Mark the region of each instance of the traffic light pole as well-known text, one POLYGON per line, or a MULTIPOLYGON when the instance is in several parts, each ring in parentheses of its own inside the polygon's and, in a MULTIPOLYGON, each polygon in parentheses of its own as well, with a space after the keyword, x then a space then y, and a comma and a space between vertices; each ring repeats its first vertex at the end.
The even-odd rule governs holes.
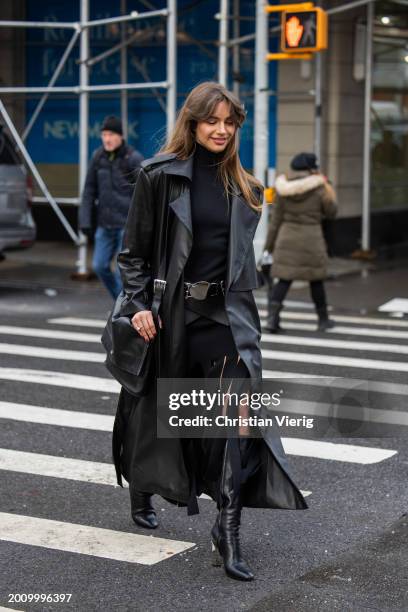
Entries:
MULTIPOLYGON (((268 62, 266 57, 268 48, 268 16, 265 10, 266 3, 265 0, 257 0, 256 7, 256 25, 255 56, 257 59, 255 66, 255 85, 254 114, 254 175, 262 184, 266 185, 267 181, 269 138, 269 121, 268 62)), ((267 223, 268 223, 266 207, 264 205, 262 215, 255 236, 254 246, 256 257, 259 258, 262 252, 267 230, 267 223)))
POLYGON ((365 62, 365 91, 364 114, 364 132, 363 165, 363 191, 362 214, 362 226, 361 247, 363 251, 369 251, 370 247, 370 189, 371 167, 371 150, 370 146, 371 134, 371 110, 372 88, 372 66, 373 26, 374 8, 373 3, 368 3, 367 8, 366 45, 365 62))

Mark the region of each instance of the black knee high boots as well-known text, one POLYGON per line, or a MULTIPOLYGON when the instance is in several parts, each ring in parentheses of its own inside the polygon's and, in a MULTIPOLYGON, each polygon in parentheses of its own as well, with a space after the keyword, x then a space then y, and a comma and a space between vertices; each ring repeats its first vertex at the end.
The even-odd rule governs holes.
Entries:
POLYGON ((253 574, 242 556, 239 539, 239 531, 242 506, 241 493, 241 487, 237 485, 234 491, 233 483, 234 479, 230 452, 228 452, 228 445, 227 443, 224 455, 220 485, 220 493, 219 512, 211 534, 213 557, 213 564, 218 566, 223 565, 226 573, 231 578, 243 581, 250 581, 254 579, 253 574))

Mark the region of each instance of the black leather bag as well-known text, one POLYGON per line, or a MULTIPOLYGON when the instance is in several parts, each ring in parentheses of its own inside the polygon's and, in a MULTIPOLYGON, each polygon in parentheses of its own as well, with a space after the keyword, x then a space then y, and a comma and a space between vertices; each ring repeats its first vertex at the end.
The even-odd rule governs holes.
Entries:
POLYGON ((154 346, 154 341, 147 343, 132 326, 131 317, 120 315, 122 303, 126 294, 122 291, 119 295, 104 330, 101 340, 106 352, 105 366, 115 379, 132 395, 138 397, 145 395, 148 391, 153 374, 154 346))

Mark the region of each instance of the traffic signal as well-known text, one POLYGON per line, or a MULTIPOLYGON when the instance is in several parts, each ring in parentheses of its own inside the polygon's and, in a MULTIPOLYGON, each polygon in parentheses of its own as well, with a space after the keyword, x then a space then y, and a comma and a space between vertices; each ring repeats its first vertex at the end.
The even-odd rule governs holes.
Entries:
POLYGON ((326 12, 317 7, 309 10, 300 10, 292 11, 288 10, 282 13, 281 32, 281 48, 284 53, 293 53, 319 51, 327 48, 328 44, 328 22, 326 12))

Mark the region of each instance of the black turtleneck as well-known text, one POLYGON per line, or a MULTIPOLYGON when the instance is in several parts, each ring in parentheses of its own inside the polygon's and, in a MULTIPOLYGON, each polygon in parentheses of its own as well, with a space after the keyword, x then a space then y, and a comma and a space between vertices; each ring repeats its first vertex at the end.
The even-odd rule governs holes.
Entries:
POLYGON ((212 281, 225 280, 226 274, 229 233, 229 202, 221 179, 218 172, 219 164, 223 154, 214 153, 197 143, 194 158, 191 194, 191 208, 193 232, 193 246, 184 271, 184 280, 188 282, 196 282, 201 280, 212 281))

